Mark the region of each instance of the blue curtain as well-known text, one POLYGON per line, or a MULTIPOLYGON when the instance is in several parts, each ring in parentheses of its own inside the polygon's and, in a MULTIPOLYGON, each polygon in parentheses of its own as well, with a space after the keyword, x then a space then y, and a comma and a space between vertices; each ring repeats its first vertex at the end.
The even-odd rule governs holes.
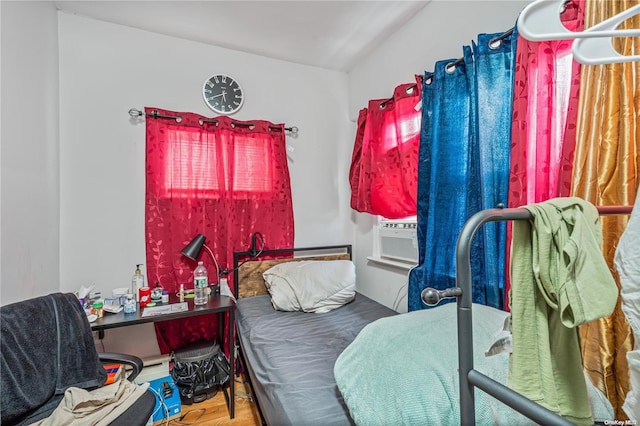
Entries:
MULTIPOLYGON (((418 168, 417 237, 419 248, 419 263, 409 274, 408 311, 426 308, 419 295, 426 286, 441 289, 455 286, 455 252, 458 235, 467 219, 480 210, 507 204, 508 188, 512 101, 515 52, 517 33, 509 34, 479 34, 477 43, 463 47, 463 61, 452 59, 435 62, 434 72, 425 72, 423 80, 422 121, 418 168)), ((506 244, 505 223, 494 223, 484 227, 472 242, 473 301, 502 309, 504 298, 506 244)))

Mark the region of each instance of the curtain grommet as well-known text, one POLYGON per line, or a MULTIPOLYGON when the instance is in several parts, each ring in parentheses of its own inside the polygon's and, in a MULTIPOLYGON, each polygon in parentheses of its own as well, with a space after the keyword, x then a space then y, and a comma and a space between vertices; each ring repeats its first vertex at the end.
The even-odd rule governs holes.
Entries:
POLYGON ((489 48, 493 50, 495 50, 499 48, 502 44, 502 39, 496 38, 492 38, 494 39, 489 40, 488 45, 489 48))

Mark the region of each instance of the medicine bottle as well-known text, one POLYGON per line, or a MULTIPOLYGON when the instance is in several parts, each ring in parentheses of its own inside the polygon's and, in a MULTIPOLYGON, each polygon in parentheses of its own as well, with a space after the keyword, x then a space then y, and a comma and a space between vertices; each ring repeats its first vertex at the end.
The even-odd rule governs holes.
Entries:
POLYGON ((126 314, 135 313, 136 311, 136 302, 133 294, 130 293, 126 295, 126 300, 124 304, 124 313, 126 314))
POLYGON ((97 299, 92 305, 94 314, 99 318, 102 318, 104 313, 103 308, 103 302, 101 299, 97 299))
POLYGON ((207 303, 207 296, 206 290, 208 286, 208 282, 207 271, 203 264, 203 261, 199 261, 198 265, 194 271, 194 305, 202 305, 207 303))

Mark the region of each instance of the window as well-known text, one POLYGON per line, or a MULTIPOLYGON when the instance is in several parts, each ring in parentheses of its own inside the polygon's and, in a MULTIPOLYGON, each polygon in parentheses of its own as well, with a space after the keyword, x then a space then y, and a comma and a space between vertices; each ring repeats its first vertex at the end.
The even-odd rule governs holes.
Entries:
POLYGON ((163 167, 158 171, 164 175, 160 180, 161 184, 161 198, 186 198, 191 191, 196 191, 212 199, 220 197, 222 193, 228 193, 237 198, 247 198, 247 193, 270 193, 274 187, 274 174, 270 165, 272 148, 270 138, 258 135, 252 136, 237 135, 232 141, 234 146, 232 150, 217 145, 232 142, 230 137, 212 138, 197 129, 182 129, 168 128, 166 154, 163 158, 163 167))

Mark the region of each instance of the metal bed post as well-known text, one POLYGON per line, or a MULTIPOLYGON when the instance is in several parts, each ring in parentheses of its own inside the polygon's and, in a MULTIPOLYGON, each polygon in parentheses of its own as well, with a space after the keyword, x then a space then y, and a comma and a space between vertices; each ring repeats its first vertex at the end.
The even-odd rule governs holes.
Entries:
MULTIPOLYGON (((457 241, 456 254, 457 306, 458 338, 460 393, 460 421, 462 426, 475 425, 475 412, 474 387, 477 387, 502 402, 540 424, 569 425, 573 424, 562 417, 474 369, 473 364, 472 293, 472 285, 470 259, 471 242, 477 230, 483 225, 488 222, 519 220, 530 220, 532 216, 529 211, 523 208, 510 208, 506 209, 490 209, 481 211, 475 214, 467 221, 462 229, 457 241)), ((630 214, 632 206, 599 206, 598 210, 600 215, 619 214, 630 214)))

